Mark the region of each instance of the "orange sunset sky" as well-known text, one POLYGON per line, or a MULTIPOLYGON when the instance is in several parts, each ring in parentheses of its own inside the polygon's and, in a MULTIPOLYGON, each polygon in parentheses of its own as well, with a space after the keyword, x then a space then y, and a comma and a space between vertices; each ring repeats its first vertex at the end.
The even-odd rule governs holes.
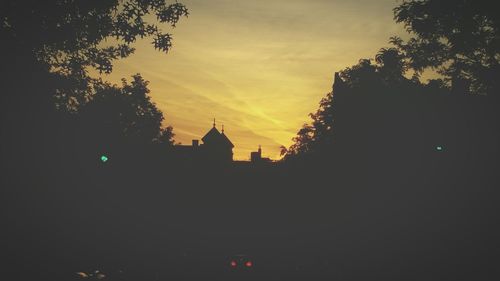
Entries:
POLYGON ((153 100, 165 115, 164 125, 173 125, 176 143, 190 144, 192 139, 199 139, 211 128, 214 116, 217 121, 218 129, 223 122, 226 133, 235 145, 234 158, 240 160, 249 159, 249 154, 262 144, 263 156, 278 159, 280 145, 289 146, 294 135, 305 122, 309 122, 308 114, 315 111, 321 98, 331 90, 334 72, 356 64, 360 58, 372 58, 381 47, 388 47, 389 36, 405 34, 404 27, 393 22, 392 8, 400 1, 390 0, 365 0, 359 1, 335 0, 179 0, 189 8, 190 17, 181 19, 176 28, 163 28, 174 35, 173 47, 167 55, 155 50, 148 39, 135 43, 136 52, 128 58, 117 61, 112 75, 102 75, 105 80, 118 84, 122 77, 130 78, 132 74, 139 73, 150 82, 151 95, 153 100))

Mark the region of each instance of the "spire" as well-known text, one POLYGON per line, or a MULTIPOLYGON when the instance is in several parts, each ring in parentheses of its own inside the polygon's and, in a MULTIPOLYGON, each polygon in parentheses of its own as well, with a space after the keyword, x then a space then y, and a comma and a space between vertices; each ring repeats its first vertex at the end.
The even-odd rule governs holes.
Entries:
POLYGON ((214 117, 213 126, 215 129, 216 125, 215 119, 214 117))
POLYGON ((258 149, 259 155, 262 151, 261 146, 260 144, 258 149))
POLYGON ((222 124, 222 133, 224 133, 224 124, 222 124))

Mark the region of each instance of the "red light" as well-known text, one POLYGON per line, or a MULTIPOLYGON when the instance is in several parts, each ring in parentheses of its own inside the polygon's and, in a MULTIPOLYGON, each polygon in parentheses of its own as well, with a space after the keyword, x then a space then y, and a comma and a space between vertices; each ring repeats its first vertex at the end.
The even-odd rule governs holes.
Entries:
POLYGON ((253 265, 251 261, 248 261, 244 264, 248 267, 252 267, 252 265, 253 265))
POLYGON ((230 263, 231 267, 236 267, 237 265, 238 264, 234 261, 231 261, 230 263))

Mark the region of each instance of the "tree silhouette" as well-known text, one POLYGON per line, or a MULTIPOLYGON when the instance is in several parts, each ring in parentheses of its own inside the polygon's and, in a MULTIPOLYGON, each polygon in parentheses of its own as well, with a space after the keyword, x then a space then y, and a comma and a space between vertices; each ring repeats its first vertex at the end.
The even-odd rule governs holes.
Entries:
POLYGON ((423 86, 417 81, 413 81, 405 77, 406 67, 404 63, 402 54, 395 48, 382 48, 375 57, 375 65, 368 59, 361 59, 358 64, 344 70, 337 76, 333 91, 329 93, 320 101, 318 110, 310 115, 312 122, 304 125, 293 139, 294 143, 288 150, 285 158, 309 153, 313 154, 319 152, 324 153, 330 150, 336 139, 348 136, 352 141, 359 140, 364 137, 359 133, 369 131, 371 124, 377 120, 379 125, 389 120, 385 120, 385 114, 391 111, 394 104, 394 94, 400 93, 402 95, 413 92, 415 87, 423 86), (370 116, 371 121, 360 120, 361 116, 370 116))
MULTIPOLYGON (((49 84, 48 95, 53 96, 61 103, 60 107, 68 106, 73 110, 75 104, 84 103, 91 89, 91 80, 87 73, 90 67, 102 73, 111 73, 113 60, 127 57, 135 51, 131 45, 138 38, 151 37, 154 48, 167 53, 172 45, 172 35, 163 32, 155 22, 149 22, 148 15, 152 15, 160 23, 165 23, 174 27, 181 17, 188 15, 186 7, 177 1, 171 4, 164 0, 128 0, 124 1, 112 0, 88 1, 77 0, 49 1, 3 1, 0 11, 0 37, 4 43, 1 52, 2 61, 15 63, 17 71, 10 71, 10 78, 17 82, 34 75, 41 77, 50 72, 49 79, 43 76, 44 80, 54 82, 49 84)), ((15 64, 6 64, 11 67, 15 64)))
POLYGON ((311 148, 310 147, 314 143, 313 139, 314 135, 314 127, 308 124, 304 124, 302 128, 298 131, 297 135, 292 139, 295 142, 287 149, 285 157, 286 156, 298 155, 300 154, 309 152, 311 148))
POLYGON ((172 133, 172 129, 161 129, 161 124, 164 118, 162 113, 150 99, 149 95, 148 82, 143 79, 139 74, 135 74, 130 84, 123 78, 121 87, 104 82, 94 85, 94 93, 91 100, 80 108, 77 115, 80 120, 79 129, 83 127, 87 129, 91 135, 98 135, 101 140, 104 139, 113 140, 114 143, 122 141, 138 144, 150 144, 155 140, 161 138, 164 143, 169 143, 172 133))
POLYGON ((286 146, 282 145, 280 147, 280 156, 285 156, 287 154, 288 150, 286 146))
POLYGON ((2 1, 0 9, 0 36, 2 43, 0 51, 3 93, 0 97, 4 109, 1 113, 0 135, 7 136, 3 144, 3 167, 21 166, 39 161, 47 168, 51 162, 47 159, 57 159, 56 150, 61 158, 71 152, 61 150, 60 147, 73 147, 74 152, 82 149, 77 144, 85 143, 70 135, 81 135, 74 129, 79 123, 96 125, 82 139, 99 140, 102 136, 112 135, 115 143, 117 136, 125 137, 120 142, 142 143, 160 139, 169 143, 173 135, 171 129, 160 129, 162 115, 149 101, 146 84, 138 75, 131 84, 124 84, 121 88, 112 86, 90 76, 90 70, 110 74, 115 60, 127 57, 134 52, 133 43, 140 38, 150 38, 153 47, 162 52, 168 52, 172 45, 172 35, 161 30, 159 24, 166 24, 173 28, 181 18, 188 15, 186 7, 177 1, 155 0, 110 0, 88 1, 79 0, 45 1, 8 1, 2 1), (111 117, 98 120, 97 115, 111 117), (130 90, 132 95, 124 95, 130 90), (123 114, 119 119, 117 114, 123 114))
POLYGON ((486 94, 493 94, 499 90, 498 79, 496 79, 500 74, 500 17, 495 3, 491 1, 479 1, 469 0, 447 1, 428 0, 420 1, 405 1, 393 10, 396 22, 404 24, 408 32, 415 36, 406 42, 398 37, 391 38, 392 43, 402 51, 407 59, 410 67, 419 73, 428 68, 435 69, 449 80, 467 80, 471 82, 470 89, 473 93, 486 94))
POLYGON ((166 145, 170 146, 174 145, 174 138, 175 134, 173 132, 173 128, 172 126, 168 126, 161 129, 160 130, 158 137, 154 139, 155 142, 161 145, 166 145))
POLYGON ((375 55, 375 61, 379 66, 379 70, 386 79, 401 79, 406 71, 407 67, 404 62, 402 54, 395 48, 383 48, 375 55))

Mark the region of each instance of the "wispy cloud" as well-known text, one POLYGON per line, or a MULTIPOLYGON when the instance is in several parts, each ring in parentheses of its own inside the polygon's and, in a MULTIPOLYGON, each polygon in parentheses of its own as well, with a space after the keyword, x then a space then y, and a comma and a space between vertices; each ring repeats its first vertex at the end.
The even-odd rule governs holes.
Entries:
POLYGON ((139 71, 149 82, 154 100, 166 115, 166 123, 174 126, 177 141, 189 143, 192 138, 201 137, 210 127, 214 117, 225 124, 227 133, 236 145, 235 156, 240 159, 247 159, 249 152, 261 144, 269 156, 278 158, 280 145, 289 145, 293 136, 303 123, 308 121, 308 113, 316 110, 319 101, 331 88, 333 73, 356 63, 360 58, 371 57, 381 47, 386 46, 389 36, 404 33, 402 27, 395 24, 392 19, 392 8, 397 3, 393 0, 363 0, 359 1, 337 0, 276 0, 272 1, 252 0, 182 0, 190 10, 190 17, 182 20, 174 30, 174 47, 168 55, 155 51, 148 41, 138 41, 136 54, 116 64, 114 73, 106 78, 115 81, 139 71))

